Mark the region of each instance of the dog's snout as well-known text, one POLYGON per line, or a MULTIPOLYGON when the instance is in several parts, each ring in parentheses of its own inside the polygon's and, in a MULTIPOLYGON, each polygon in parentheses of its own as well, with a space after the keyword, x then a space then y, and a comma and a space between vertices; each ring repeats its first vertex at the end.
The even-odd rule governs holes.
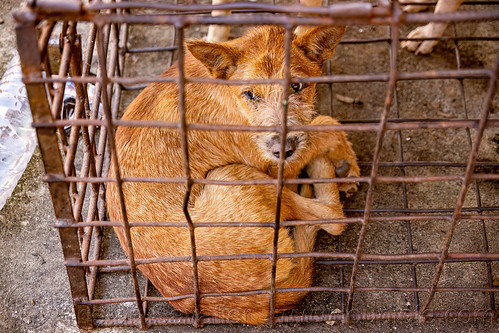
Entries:
MULTIPOLYGON (((297 148, 298 144, 299 141, 297 137, 293 136, 288 136, 286 140, 284 152, 285 156, 285 160, 291 157, 295 152, 297 148)), ((281 145, 280 138, 277 134, 271 138, 269 143, 268 144, 269 147, 272 154, 277 158, 281 157, 280 156, 281 145)))

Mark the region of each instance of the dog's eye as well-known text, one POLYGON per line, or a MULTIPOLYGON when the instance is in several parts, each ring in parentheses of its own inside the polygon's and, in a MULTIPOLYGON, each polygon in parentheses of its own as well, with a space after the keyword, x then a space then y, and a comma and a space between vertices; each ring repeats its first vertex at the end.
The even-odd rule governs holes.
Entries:
POLYGON ((243 97, 248 99, 252 101, 258 101, 261 99, 258 96, 253 93, 254 92, 250 90, 246 90, 248 91, 245 91, 241 94, 243 97))
POLYGON ((291 89, 291 93, 295 93, 300 91, 307 87, 308 85, 304 83, 293 83, 290 85, 291 89))

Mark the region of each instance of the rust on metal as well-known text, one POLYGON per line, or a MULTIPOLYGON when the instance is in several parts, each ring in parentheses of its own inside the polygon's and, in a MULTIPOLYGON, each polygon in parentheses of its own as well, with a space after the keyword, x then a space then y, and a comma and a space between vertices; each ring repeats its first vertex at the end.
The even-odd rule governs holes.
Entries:
MULTIPOLYGON (((26 16, 15 16, 18 20, 16 27, 17 45, 21 60, 23 75, 42 77, 42 65, 38 49, 37 32, 35 28, 35 21, 30 19, 26 20, 26 16)), ((64 173, 55 128, 45 128, 37 131, 38 142, 44 163, 46 172, 64 173)), ((27 83, 26 88, 34 121, 49 121, 53 119, 50 110, 45 88, 43 84, 33 84, 27 83)), ((51 183, 49 188, 56 217, 60 219, 73 220, 73 214, 71 202, 69 195, 69 187, 67 183, 51 183)), ((82 262, 78 239, 77 230, 73 228, 58 228, 65 260, 73 260, 77 262, 82 262)), ((88 299, 88 293, 85 278, 85 272, 82 267, 66 266, 72 297, 76 299, 88 299)), ((92 306, 74 304, 74 308, 77 315, 77 323, 80 328, 87 329, 93 329, 92 306)))

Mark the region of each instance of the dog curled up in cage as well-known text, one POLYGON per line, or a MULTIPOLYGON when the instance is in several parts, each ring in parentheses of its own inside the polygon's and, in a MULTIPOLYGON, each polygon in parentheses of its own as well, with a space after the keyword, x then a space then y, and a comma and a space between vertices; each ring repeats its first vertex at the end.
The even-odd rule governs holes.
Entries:
MULTIPOLYGON (((250 180, 271 180, 277 177, 281 141, 278 133, 266 132, 188 130, 188 152, 191 178, 227 181, 250 180)), ((279 27, 265 26, 252 29, 242 37, 227 42, 215 43, 197 40, 187 42, 188 53, 184 56, 186 77, 192 77, 246 80, 284 78, 285 30, 279 27)), ((190 236, 183 210, 183 201, 187 186, 183 183, 124 182, 123 187, 127 215, 129 222, 185 222, 178 226, 131 227, 131 236, 135 258, 177 257, 191 256, 190 236)), ((190 82, 185 85, 185 117, 188 124, 211 124, 273 126, 282 126, 282 84, 222 85, 190 82)), ((185 178, 182 151, 181 134, 179 128, 119 127, 116 132, 116 145, 121 175, 125 177, 185 178)), ((272 185, 204 185, 195 183, 192 187, 187 208, 193 223, 216 222, 273 222, 276 215, 276 187, 272 185)), ((344 131, 291 131, 286 135, 284 178, 297 178, 304 168, 311 178, 355 177, 360 174, 355 155, 344 131)), ((234 293, 271 289, 271 263, 269 259, 250 258, 232 260, 198 261, 199 292, 203 294, 218 293, 234 293)), ((197 256, 222 255, 271 254, 273 249, 274 228, 265 227, 201 227, 194 228, 197 256)), ((353 192, 358 188, 354 182, 313 184, 313 198, 302 196, 286 186, 282 191, 281 220, 310 220, 344 218, 338 191, 353 192)), ((343 27, 321 26, 307 29, 299 35, 291 34, 290 75, 296 77, 320 76, 323 61, 331 57, 344 31, 343 27)), ((200 312, 204 314, 251 324, 263 324, 269 319, 270 294, 264 293, 206 296, 200 298, 200 312)), ((177 83, 151 83, 129 106, 123 116, 123 120, 156 120, 179 123, 179 93, 177 83)), ((189 262, 160 262, 137 266, 164 296, 193 295, 193 264, 189 262)), ((289 87, 287 125, 324 125, 339 124, 332 118, 314 112, 315 84, 292 83, 289 87)), ((334 235, 339 235, 345 227, 341 222, 280 228, 278 238, 278 253, 312 252, 317 231, 321 228, 334 235)), ((312 258, 279 258, 276 268, 276 288, 310 287, 312 283, 312 258)), ((275 312, 281 312, 293 308, 306 292, 277 292, 275 299, 275 312)), ((123 221, 116 184, 110 183, 107 190, 108 210, 112 221, 123 221)), ((185 313, 193 313, 195 304, 193 296, 170 302, 174 307, 185 313)), ((123 248, 128 251, 123 227, 114 227, 123 248)), ((175 63, 162 76, 175 78, 179 73, 175 63)), ((115 174, 116 166, 111 164, 110 177, 115 174)))

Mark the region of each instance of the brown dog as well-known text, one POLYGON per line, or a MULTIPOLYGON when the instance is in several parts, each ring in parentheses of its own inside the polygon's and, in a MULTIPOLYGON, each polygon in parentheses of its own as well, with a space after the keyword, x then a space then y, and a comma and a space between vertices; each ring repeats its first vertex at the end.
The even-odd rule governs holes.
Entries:
MULTIPOLYGON (((270 179, 276 177, 280 143, 279 134, 263 132, 191 131, 188 136, 191 177, 226 181, 237 180, 270 179)), ((261 27, 249 31, 244 37, 222 43, 192 41, 187 43, 189 53, 184 56, 186 77, 211 77, 229 79, 251 79, 282 78, 284 74, 284 29, 276 27, 261 27)), ((186 83, 185 107, 187 123, 275 126, 282 124, 281 111, 283 90, 280 85, 225 85, 186 83)), ((173 129, 119 127, 115 135, 121 174, 128 177, 159 177, 178 178, 184 175, 179 130, 173 129)), ((193 222, 272 222, 275 217, 276 188, 272 185, 204 186, 197 184, 191 190, 189 212, 193 222)), ((359 171, 354 154, 344 132, 338 131, 318 132, 290 132, 287 137, 284 177, 296 178, 304 167, 312 178, 335 178, 335 167, 343 168, 342 175, 359 176, 359 171)), ((271 261, 267 259, 199 261, 199 285, 201 293, 225 293, 269 289, 271 278, 271 261)), ((186 222, 181 206, 186 188, 184 184, 128 182, 123 185, 128 218, 132 222, 169 221, 186 222)), ((195 231, 197 255, 220 255, 272 253, 273 229, 262 227, 197 227, 195 231)), ((332 56, 345 28, 337 27, 317 27, 309 29, 300 36, 292 35, 290 70, 292 77, 320 76, 323 62, 332 56)), ((281 220, 305 220, 343 218, 338 191, 357 189, 354 183, 335 184, 314 185, 315 199, 306 198, 287 188, 282 190, 281 220)), ((187 227, 133 227, 131 232, 135 255, 139 258, 190 256, 192 251, 187 227)), ((264 323, 269 317, 269 295, 265 293, 243 296, 201 297, 200 307, 203 314, 254 324, 264 323)), ((179 121, 178 86, 172 83, 152 83, 130 104, 122 119, 179 121)), ((193 294, 193 270, 191 262, 140 264, 140 269, 165 297, 193 294)), ((287 124, 339 124, 330 117, 317 115, 314 109, 315 84, 293 83, 289 88, 287 124)), ((277 260, 276 288, 310 287, 312 280, 312 258, 288 259, 277 260)), ((279 232, 278 252, 283 253, 312 251, 318 225, 301 225, 291 231, 283 227, 279 232)), ((276 313, 292 308, 304 296, 304 292, 281 292, 276 295, 276 313)), ((122 221, 117 189, 111 182, 106 193, 111 221, 122 221)), ((194 299, 187 298, 171 302, 180 311, 188 313, 194 311, 194 299)), ((340 234, 345 227, 341 222, 319 225, 334 236, 340 234)), ((175 64, 162 75, 170 77, 177 76, 178 69, 175 64)), ((122 228, 114 228, 125 250, 126 242, 122 228)), ((110 176, 114 175, 115 166, 111 165, 110 176)))

